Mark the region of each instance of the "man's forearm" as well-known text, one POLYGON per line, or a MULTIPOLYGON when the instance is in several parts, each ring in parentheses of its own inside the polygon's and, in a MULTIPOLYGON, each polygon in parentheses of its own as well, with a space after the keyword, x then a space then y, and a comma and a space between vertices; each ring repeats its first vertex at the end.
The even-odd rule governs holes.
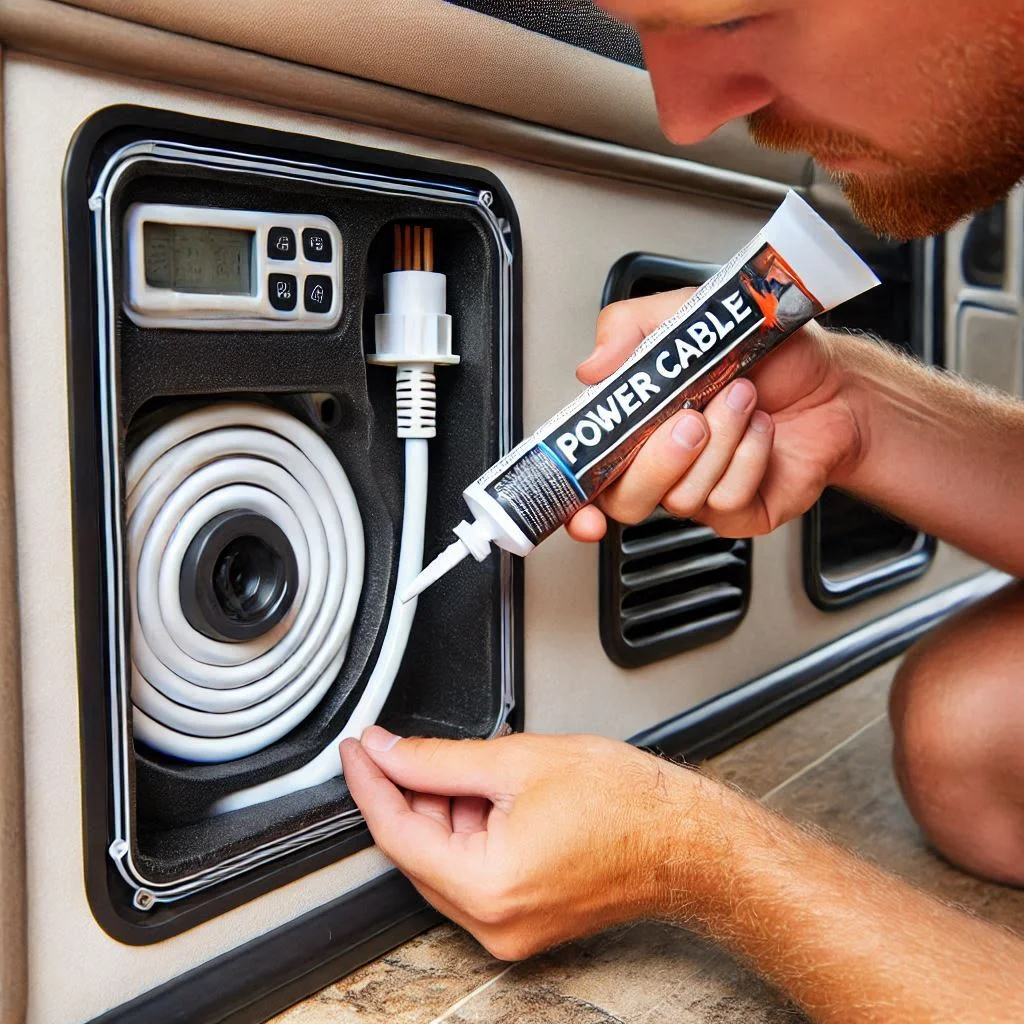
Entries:
POLYGON ((684 925, 697 923, 747 961, 823 1024, 960 1021, 993 1023, 1024 1020, 1024 943, 1010 934, 947 907, 819 839, 806 834, 755 803, 704 777, 695 787, 690 779, 680 786, 680 809, 686 812, 663 836, 664 867, 659 882, 660 912, 684 925))
POLYGON ((861 454, 835 483, 845 489, 1015 575, 1024 575, 1024 537, 1016 526, 1024 512, 1024 407, 1013 400, 978 390, 959 379, 920 366, 874 343, 833 337, 834 354, 846 380, 844 386, 861 431, 861 454))

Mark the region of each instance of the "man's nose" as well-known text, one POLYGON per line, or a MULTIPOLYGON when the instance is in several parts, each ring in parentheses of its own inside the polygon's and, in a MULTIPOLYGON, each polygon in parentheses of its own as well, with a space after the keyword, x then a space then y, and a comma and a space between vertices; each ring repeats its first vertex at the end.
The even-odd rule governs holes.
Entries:
POLYGON ((751 62, 744 60, 739 47, 731 46, 728 36, 718 37, 705 30, 697 29, 642 34, 645 57, 654 90, 663 131, 670 140, 678 144, 690 144, 702 140, 728 121, 745 116, 771 103, 775 97, 771 85, 751 62))

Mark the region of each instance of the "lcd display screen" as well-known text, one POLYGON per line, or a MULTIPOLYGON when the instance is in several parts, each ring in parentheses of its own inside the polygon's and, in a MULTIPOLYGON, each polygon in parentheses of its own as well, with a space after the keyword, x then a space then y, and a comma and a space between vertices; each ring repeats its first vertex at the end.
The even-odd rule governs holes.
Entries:
POLYGON ((251 259, 254 233, 249 231, 193 225, 178 225, 146 221, 143 227, 145 279, 149 286, 182 292, 213 294, 251 294, 251 259))

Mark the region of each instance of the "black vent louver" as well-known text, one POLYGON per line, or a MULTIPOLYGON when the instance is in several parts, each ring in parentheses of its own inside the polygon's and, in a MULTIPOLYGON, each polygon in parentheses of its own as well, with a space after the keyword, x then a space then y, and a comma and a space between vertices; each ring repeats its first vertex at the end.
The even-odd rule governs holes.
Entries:
POLYGON ((634 526, 611 524, 601 551, 601 638, 607 655, 622 667, 637 667, 721 639, 736 629, 748 609, 751 580, 751 542, 747 539, 722 539, 713 530, 689 520, 675 519, 660 511, 644 522, 634 526))

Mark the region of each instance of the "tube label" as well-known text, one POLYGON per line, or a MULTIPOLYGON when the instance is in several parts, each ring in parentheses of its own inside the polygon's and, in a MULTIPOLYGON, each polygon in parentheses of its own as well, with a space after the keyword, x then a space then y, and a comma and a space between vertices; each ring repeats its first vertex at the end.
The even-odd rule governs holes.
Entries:
POLYGON ((607 380, 593 386, 504 458, 478 481, 535 545, 547 537, 624 471, 640 446, 658 426, 684 407, 700 409, 732 379, 743 372, 824 309, 771 244, 764 243, 751 254, 749 249, 721 270, 693 299, 645 340, 627 362, 607 380))

